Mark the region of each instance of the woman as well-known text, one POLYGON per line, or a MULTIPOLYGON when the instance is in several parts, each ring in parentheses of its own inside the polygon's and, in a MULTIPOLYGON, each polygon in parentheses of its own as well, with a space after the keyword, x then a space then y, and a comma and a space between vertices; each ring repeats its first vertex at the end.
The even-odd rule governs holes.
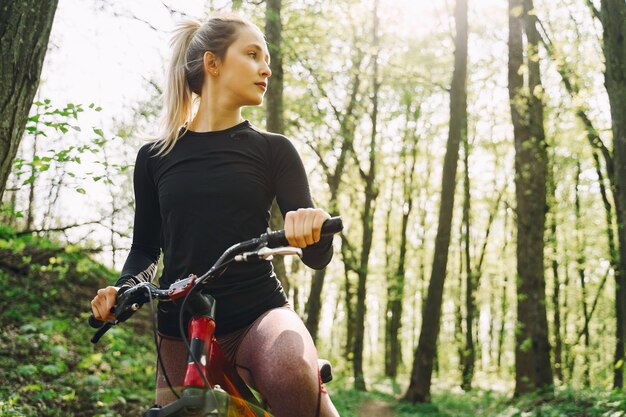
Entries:
MULTIPOLYGON (((203 23, 190 20, 179 25, 172 40, 173 56, 168 73, 163 116, 163 130, 158 140, 143 146, 138 152, 134 175, 136 209, 132 247, 117 284, 99 290, 92 302, 93 315, 99 320, 114 319, 110 312, 119 291, 153 278, 161 249, 164 255, 164 270, 159 280, 161 288, 166 288, 177 279, 206 271, 226 248, 235 243, 260 235, 268 226, 270 205, 275 196, 284 217, 286 236, 291 246, 303 248, 303 262, 314 269, 326 267, 332 256, 332 238, 320 238, 320 227, 330 214, 313 207, 305 171, 295 148, 284 136, 260 131, 241 118, 242 106, 261 104, 270 78, 269 54, 263 34, 253 23, 236 15, 218 15, 203 23), (199 97, 199 108, 192 116, 193 98, 199 97)), ((210 293, 217 299, 216 337, 225 355, 235 366, 242 378, 265 397, 277 417, 338 416, 337 411, 318 380, 317 353, 312 340, 301 320, 291 308, 269 262, 232 265, 220 278, 209 284, 210 293)), ((174 386, 182 385, 186 351, 179 332, 177 307, 164 302, 158 309, 159 345, 166 373, 174 386)), ((165 405, 175 399, 166 384, 160 364, 157 371, 157 405, 165 405)))

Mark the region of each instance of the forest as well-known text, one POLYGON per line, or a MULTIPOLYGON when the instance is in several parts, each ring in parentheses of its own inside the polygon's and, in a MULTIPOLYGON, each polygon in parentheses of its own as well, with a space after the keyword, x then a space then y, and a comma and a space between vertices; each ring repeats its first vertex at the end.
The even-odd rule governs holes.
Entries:
MULTIPOLYGON (((137 151, 158 126, 171 32, 177 22, 190 18, 202 20, 217 11, 233 11, 251 18, 264 32, 272 58, 269 86, 262 106, 245 108, 244 117, 262 129, 287 135, 303 158, 315 205, 343 219, 344 231, 334 239, 334 258, 325 270, 310 270, 295 257, 273 258, 274 267, 291 303, 314 338, 320 356, 333 363, 334 380, 326 386, 341 416, 488 416, 493 417, 626 416, 624 377, 626 354, 626 4, 625 0, 261 0, 129 3, 116 0, 73 1, 1 0, 0 11, 0 416, 136 416, 153 404, 156 361, 150 307, 108 333, 97 346, 90 343, 89 302, 97 289, 115 282, 131 246, 134 214, 133 167, 137 151), (119 64, 103 58, 109 49, 137 60, 119 64), (84 92, 68 97, 59 92, 84 79, 84 92), (71 28, 89 19, 90 32, 80 33, 71 28), (62 52, 75 41, 85 49, 72 53, 62 52), (102 92, 119 83, 113 99, 102 92)), ((271 228, 283 229, 281 213, 273 206, 271 228)))

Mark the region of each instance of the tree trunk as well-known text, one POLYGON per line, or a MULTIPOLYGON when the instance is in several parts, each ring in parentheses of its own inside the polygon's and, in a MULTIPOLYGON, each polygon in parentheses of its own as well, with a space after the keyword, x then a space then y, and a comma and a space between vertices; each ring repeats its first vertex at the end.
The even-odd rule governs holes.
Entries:
MULTIPOLYGON (((285 134, 283 116, 283 88, 284 84, 282 50, 282 35, 281 12, 282 0, 266 0, 265 25, 265 33, 271 58, 270 67, 272 74, 270 86, 265 96, 266 126, 267 130, 276 133, 285 134)), ((290 287, 289 277, 287 275, 283 257, 277 257, 272 260, 275 273, 281 284, 286 294, 289 295, 290 287)), ((272 205, 270 217, 270 228, 274 230, 281 230, 284 226, 284 221, 280 210, 275 202, 272 205)), ((232 6, 235 7, 235 1, 232 6)))
POLYGON ((354 371, 354 389, 362 391, 366 390, 363 368, 363 358, 366 306, 366 285, 370 253, 373 239, 373 224, 375 209, 375 204, 378 194, 378 189, 375 182, 376 178, 376 147, 378 116, 378 94, 380 86, 378 66, 379 46, 379 33, 378 0, 374 0, 373 13, 372 45, 373 51, 373 65, 372 82, 373 86, 372 97, 372 111, 371 116, 372 128, 369 147, 369 169, 367 173, 359 167, 364 184, 364 194, 365 200, 361 219, 363 234, 361 255, 357 273, 358 277, 357 293, 356 318, 355 346, 353 363, 354 371))
POLYGON ((584 237, 582 228, 580 194, 579 190, 580 186, 581 166, 578 160, 575 184, 575 209, 577 248, 577 256, 576 265, 581 287, 581 305, 583 313, 583 328, 582 332, 585 337, 585 349, 583 354, 584 364, 582 382, 584 387, 590 387, 590 382, 589 344, 590 343, 589 326, 590 317, 588 312, 585 267, 586 259, 585 254, 586 242, 584 237))
POLYGON ((502 289, 500 303, 500 324, 498 332, 497 353, 497 358, 496 362, 499 374, 501 372, 502 366, 502 359, 506 327, 506 317, 509 310, 507 291, 509 276, 509 269, 507 265, 507 250, 510 239, 508 235, 509 225, 509 215, 508 210, 504 210, 504 224, 503 229, 504 233, 503 240, 504 242, 502 246, 500 260, 502 267, 502 273, 504 281, 502 285, 502 289))
POLYGON ((515 155, 517 211, 517 321, 515 357, 516 361, 516 379, 515 396, 539 389, 549 389, 553 384, 548 337, 545 301, 544 254, 544 234, 546 210, 546 191, 547 157, 545 135, 543 128, 543 105, 540 98, 542 88, 537 53, 538 36, 534 19, 528 16, 533 9, 531 0, 509 0, 509 92, 516 151, 515 155), (523 63, 523 37, 524 27, 526 32, 527 46, 528 87, 524 90, 523 75, 520 71, 523 63))
POLYGON ((616 196, 615 202, 618 224, 618 234, 620 254, 620 261, 619 268, 616 272, 616 344, 614 362, 614 388, 623 388, 623 382, 626 335, 626 232, 624 224, 626 217, 626 3, 622 0, 601 0, 600 18, 603 28, 603 49, 605 57, 605 86, 608 94, 611 111, 613 140, 616 196))
MULTIPOLYGON (((397 377, 397 369, 402 359, 400 333, 402 321, 405 280, 406 273, 405 268, 408 239, 407 233, 409 220, 413 207, 413 194, 417 161, 417 145, 418 139, 412 131, 406 130, 404 136, 404 140, 401 164, 403 168, 402 179, 402 198, 401 202, 402 212, 402 221, 401 225, 399 255, 395 272, 390 277, 388 281, 388 292, 385 320, 386 335, 385 340, 385 376, 397 377), (404 161, 407 152, 410 160, 404 161)), ((417 122, 420 115, 420 107, 411 101, 404 103, 406 107, 405 115, 407 121, 417 122)))
POLYGON ((394 297, 392 290, 395 286, 396 279, 395 272, 394 257, 392 251, 392 246, 395 242, 394 233, 391 228, 392 212, 397 210, 392 202, 396 200, 395 193, 395 187, 397 182, 398 172, 398 167, 405 162, 405 154, 403 149, 400 155, 399 163, 394 165, 391 183, 389 187, 388 206, 385 219, 385 274, 387 277, 387 296, 383 319, 385 326, 384 344, 385 376, 395 378, 396 374, 394 366, 394 360, 397 361, 394 354, 392 344, 392 340, 398 338, 398 334, 394 333, 391 325, 393 312, 392 309, 392 300, 394 297))
MULTIPOLYGON (((562 339, 561 329, 560 288, 561 287, 558 268, 558 248, 557 225, 556 213, 552 211, 550 219, 550 233, 547 241, 550 245, 552 254, 551 266, 553 281, 553 292, 552 296, 553 314, 553 331, 555 343, 554 356, 554 363, 555 375, 557 379, 563 382, 562 339)), ((550 199, 552 203, 556 202, 556 189, 554 181, 554 169, 551 165, 549 179, 548 179, 550 199)))
POLYGON ((346 341, 344 355, 347 358, 353 358, 355 347, 356 321, 354 304, 353 300, 354 296, 354 292, 352 288, 352 284, 350 280, 350 270, 347 263, 344 261, 344 287, 345 293, 344 293, 346 308, 346 341))
POLYGON ((568 266, 570 262, 566 254, 562 262, 566 266, 564 269, 564 275, 563 288, 565 292, 564 297, 563 295, 562 315, 563 330, 561 335, 563 343, 563 358, 562 356, 563 363, 562 370, 564 381, 571 380, 574 372, 573 361, 573 353, 570 345, 567 341, 569 340, 568 335, 569 335, 567 323, 569 322, 570 310, 569 299, 567 295, 570 284, 570 275, 568 266))
POLYGON ((0 199, 4 193, 8 177, 11 171, 13 162, 23 134, 31 106, 38 87, 42 68, 58 0, 42 2, 34 0, 12 1, 5 0, 0 3, 0 41, 2 45, 0 66, 0 199))
POLYGON ((429 402, 433 363, 435 358, 440 325, 441 307, 447 264, 455 191, 455 185, 460 143, 467 134, 467 98, 466 89, 467 67, 467 0, 457 0, 455 10, 456 35, 455 40, 455 60, 450 93, 450 126, 442 178, 442 192, 432 272, 426 301, 418 346, 416 350, 409 386, 403 399, 412 402, 429 402))
MULTIPOLYGON (((26 225, 24 230, 31 230, 33 229, 35 209, 35 186, 37 175, 37 171, 36 166, 34 162, 31 167, 31 176, 29 186, 28 206, 27 211, 26 225)), ((33 162, 38 152, 37 146, 38 142, 38 135, 36 132, 33 139, 32 154, 33 158, 33 162)))
POLYGON ((470 247, 470 190, 469 167, 469 145, 467 135, 463 139, 464 158, 463 156, 464 170, 464 179, 463 228, 463 248, 465 253, 466 285, 465 299, 466 311, 465 345, 461 359, 462 367, 462 381, 461 386, 464 391, 470 391, 474 372, 475 356, 474 336, 475 304, 475 293, 473 268, 471 260, 470 247))
POLYGON ((319 328, 319 323, 322 304, 321 300, 321 296, 326 270, 324 269, 314 271, 312 279, 310 293, 305 308, 305 318, 306 316, 305 324, 315 342, 317 339, 319 328))

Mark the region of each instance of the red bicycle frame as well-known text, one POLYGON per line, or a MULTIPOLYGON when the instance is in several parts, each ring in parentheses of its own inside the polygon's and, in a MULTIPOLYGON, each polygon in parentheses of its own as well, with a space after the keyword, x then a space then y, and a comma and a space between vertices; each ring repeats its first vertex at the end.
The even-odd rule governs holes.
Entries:
POLYGON ((224 356, 214 336, 216 326, 215 319, 215 299, 210 295, 198 292, 190 293, 199 277, 192 275, 171 286, 168 294, 171 301, 187 297, 187 308, 193 314, 188 326, 189 344, 189 352, 183 386, 183 394, 186 390, 209 389, 220 388, 230 395, 230 399, 228 407, 228 416, 247 417, 270 417, 272 416, 262 409, 257 399, 233 367, 224 356), (205 385, 207 380, 211 386, 205 385))

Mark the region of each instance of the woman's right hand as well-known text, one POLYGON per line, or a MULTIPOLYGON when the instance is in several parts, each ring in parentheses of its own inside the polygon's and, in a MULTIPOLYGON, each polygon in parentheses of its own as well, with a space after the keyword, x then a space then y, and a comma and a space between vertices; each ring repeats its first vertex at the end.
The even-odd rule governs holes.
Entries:
POLYGON ((98 289, 97 294, 91 302, 92 311, 95 318, 101 322, 115 320, 115 315, 111 311, 112 307, 115 306, 119 289, 119 287, 107 286, 109 287, 98 289))

